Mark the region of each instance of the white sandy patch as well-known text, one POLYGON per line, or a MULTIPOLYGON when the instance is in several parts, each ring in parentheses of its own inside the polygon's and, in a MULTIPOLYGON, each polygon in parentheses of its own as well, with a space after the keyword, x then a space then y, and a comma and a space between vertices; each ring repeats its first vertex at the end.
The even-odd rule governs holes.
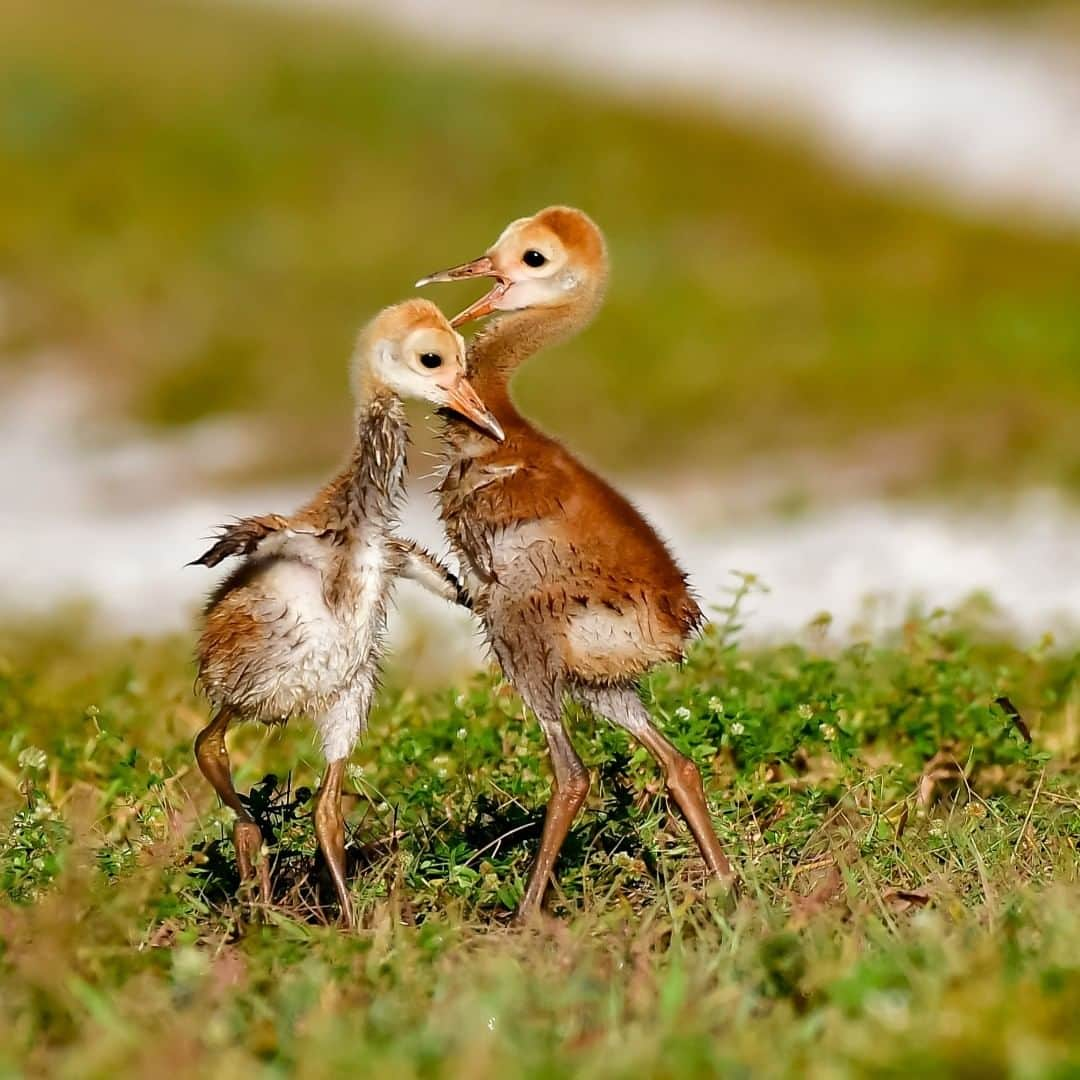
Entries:
POLYGON ((791 521, 771 519, 746 524, 709 535, 674 514, 670 498, 643 494, 638 503, 669 533, 705 603, 716 604, 736 582, 732 570, 757 574, 771 591, 753 595, 745 605, 743 622, 754 637, 778 638, 796 634, 820 614, 827 611, 841 637, 895 628, 913 607, 924 612, 960 605, 977 593, 988 593, 1001 613, 1003 625, 1031 639, 1051 630, 1070 637, 1080 625, 1080 546, 1075 543, 1080 514, 1054 492, 1030 492, 995 507, 967 510, 939 503, 913 504, 867 500, 821 508, 791 521))
POLYGON ((927 183, 967 205, 1028 211, 1080 222, 1080 55, 1075 44, 1035 32, 1008 30, 972 20, 917 20, 796 3, 784 5, 761 0, 452 0, 255 0, 352 12, 430 45, 464 51, 483 64, 523 66, 545 80, 554 74, 595 84, 639 100, 668 99, 759 120, 792 122, 808 130, 836 158, 865 172, 927 183))
MULTIPOLYGON (((0 531, 0 617, 7 623, 20 612, 46 613, 79 598, 93 603, 104 629, 117 633, 152 633, 186 628, 217 574, 183 565, 199 554, 213 525, 257 510, 291 511, 314 487, 210 492, 194 480, 226 452, 239 457, 252 449, 244 429, 218 423, 169 440, 128 436, 121 442, 96 439, 85 396, 47 368, 31 379, 0 386, 0 499, 7 527, 0 531)), ((759 519, 717 528, 723 490, 678 497, 649 490, 636 492, 637 501, 672 542, 707 605, 723 604, 735 570, 758 573, 772 590, 750 600, 747 631, 755 637, 793 636, 824 609, 832 613, 841 634, 865 619, 867 596, 878 598, 871 628, 894 624, 912 601, 928 607, 957 604, 975 590, 991 591, 1014 626, 1030 637, 1061 623, 1080 624, 1080 514, 1053 495, 1031 493, 994 512, 861 501, 823 509, 794 520, 759 519)), ((470 618, 403 582, 390 638, 422 680, 478 660, 477 636, 470 618)), ((403 530, 441 554, 445 550, 430 497, 417 492, 404 519, 403 530)))
MULTIPOLYGON (((21 613, 43 615, 76 601, 90 604, 103 630, 118 634, 145 634, 181 630, 192 625, 201 600, 225 571, 185 565, 204 551, 214 526, 248 513, 293 510, 309 497, 318 480, 305 487, 215 491, 206 480, 224 460, 235 466, 255 459, 259 438, 240 422, 198 425, 170 439, 107 429, 94 421, 90 395, 57 365, 43 364, 30 378, 10 376, 0 382, 0 494, 5 526, 0 532, 0 619, 9 623, 21 613)), ((470 616, 455 612, 411 583, 402 583, 391 625, 391 640, 423 668, 445 673, 476 663, 479 653, 470 616)), ((422 498, 412 501, 402 529, 442 551, 432 506, 422 498)))

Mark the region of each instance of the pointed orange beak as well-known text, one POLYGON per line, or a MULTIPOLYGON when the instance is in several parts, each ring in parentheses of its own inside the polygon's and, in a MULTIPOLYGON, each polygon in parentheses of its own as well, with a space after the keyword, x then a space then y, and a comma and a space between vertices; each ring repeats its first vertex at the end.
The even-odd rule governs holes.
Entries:
POLYGON ((425 276, 416 282, 416 287, 423 287, 431 283, 448 282, 477 277, 496 278, 496 283, 489 292, 450 320, 451 327, 456 328, 468 322, 485 316, 497 310, 497 303, 509 288, 510 282, 504 279, 496 269, 490 256, 485 255, 470 262, 425 276))
POLYGON ((500 442, 505 441, 505 433, 494 416, 486 407, 467 379, 462 376, 449 386, 443 387, 447 396, 447 405, 500 442))

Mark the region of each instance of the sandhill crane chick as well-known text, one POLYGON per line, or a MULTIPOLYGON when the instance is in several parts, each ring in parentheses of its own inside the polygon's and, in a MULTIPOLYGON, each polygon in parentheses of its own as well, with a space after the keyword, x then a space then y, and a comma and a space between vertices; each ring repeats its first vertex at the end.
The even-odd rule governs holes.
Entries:
POLYGON ((207 606, 198 649, 198 678, 216 713, 195 741, 198 766, 236 817, 234 836, 241 877, 251 881, 258 865, 258 888, 269 901, 269 876, 265 860, 259 858, 263 837, 233 787, 225 738, 229 723, 240 718, 280 724, 297 714, 308 715, 316 725, 328 766, 315 803, 315 829, 340 902, 342 923, 352 925, 352 911, 347 888, 341 787, 346 761, 366 723, 377 678, 388 599, 396 576, 411 578, 450 601, 463 599, 455 579, 441 564, 411 542, 395 535, 399 506, 404 494, 407 433, 402 398, 424 399, 452 412, 498 440, 502 430, 464 377, 464 342, 433 303, 416 299, 385 309, 362 331, 353 359, 353 389, 357 402, 354 445, 346 465, 305 507, 290 517, 270 515, 245 519, 222 529, 218 540, 197 562, 211 567, 232 555, 245 560, 213 594, 207 606))
POLYGON ((704 618, 671 551, 633 505, 556 441, 533 426, 511 402, 510 380, 519 366, 542 349, 573 336, 589 322, 602 304, 608 271, 606 246, 599 228, 580 210, 555 206, 510 223, 489 251, 475 260, 425 278, 417 284, 479 277, 495 279, 491 290, 452 320, 453 325, 493 314, 495 318, 469 343, 469 370, 475 386, 507 435, 497 446, 452 419, 445 429, 446 475, 439 494, 443 520, 491 646, 507 676, 539 720, 550 750, 555 780, 540 846, 517 914, 525 919, 540 906, 562 842, 587 796, 590 779, 563 723, 563 698, 567 693, 594 712, 625 728, 660 762, 669 792, 686 819, 711 874, 727 883, 734 873, 716 836, 698 769, 654 725, 638 693, 638 679, 655 664, 679 659, 704 618))

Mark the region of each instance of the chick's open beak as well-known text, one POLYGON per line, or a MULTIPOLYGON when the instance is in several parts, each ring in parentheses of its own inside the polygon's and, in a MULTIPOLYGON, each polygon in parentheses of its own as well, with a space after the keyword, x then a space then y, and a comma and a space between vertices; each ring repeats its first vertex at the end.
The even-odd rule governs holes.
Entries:
POLYGON ((490 256, 485 255, 470 262, 425 276, 416 282, 416 287, 422 287, 432 283, 456 281, 476 277, 496 278, 496 283, 489 292, 450 320, 451 326, 456 328, 468 322, 485 316, 496 310, 499 299, 507 292, 510 282, 501 277, 496 269, 490 256))
POLYGON ((471 385, 464 377, 460 377, 451 385, 444 388, 447 396, 447 405, 465 417, 482 430, 487 432, 499 442, 505 441, 505 433, 494 416, 485 406, 471 385))

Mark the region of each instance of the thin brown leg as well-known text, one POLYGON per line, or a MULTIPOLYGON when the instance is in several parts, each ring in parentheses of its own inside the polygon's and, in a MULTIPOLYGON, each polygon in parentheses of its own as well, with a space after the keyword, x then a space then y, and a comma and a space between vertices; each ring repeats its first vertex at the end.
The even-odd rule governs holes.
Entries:
POLYGON ((233 784, 226 741, 226 733, 234 715, 229 709, 223 708, 217 712, 209 724, 197 734, 194 747, 195 756, 200 769, 226 806, 233 810, 236 816, 233 833, 239 871, 242 883, 246 885, 258 877, 258 898, 268 904, 271 899, 268 861, 260 856, 264 838, 257 824, 242 803, 233 784))
POLYGON ((704 793, 700 773, 695 763, 680 752, 651 724, 634 733, 636 738, 652 753, 664 771, 667 788, 683 815, 711 873, 726 884, 734 880, 733 871, 716 835, 704 793))
POLYGON ((559 703, 539 718, 546 738, 554 772, 553 792, 548 804, 540 847, 531 868, 525 892, 515 914, 515 922, 520 924, 528 921, 540 907, 560 851, 573 821, 586 799, 590 784, 588 772, 575 750, 562 721, 559 703))
POLYGON ((323 782, 316 796, 314 812, 316 834, 333 882, 339 901, 342 925, 351 930, 354 924, 352 906, 346 877, 345 831, 341 801, 342 783, 347 759, 341 758, 328 764, 323 782))
POLYGON ((629 731, 653 756, 661 766, 669 793, 680 809, 711 873, 727 885, 733 884, 735 875, 716 835, 704 793, 700 773, 695 763, 684 755, 653 725, 648 713, 634 690, 626 688, 587 688, 576 695, 595 712, 629 731))

